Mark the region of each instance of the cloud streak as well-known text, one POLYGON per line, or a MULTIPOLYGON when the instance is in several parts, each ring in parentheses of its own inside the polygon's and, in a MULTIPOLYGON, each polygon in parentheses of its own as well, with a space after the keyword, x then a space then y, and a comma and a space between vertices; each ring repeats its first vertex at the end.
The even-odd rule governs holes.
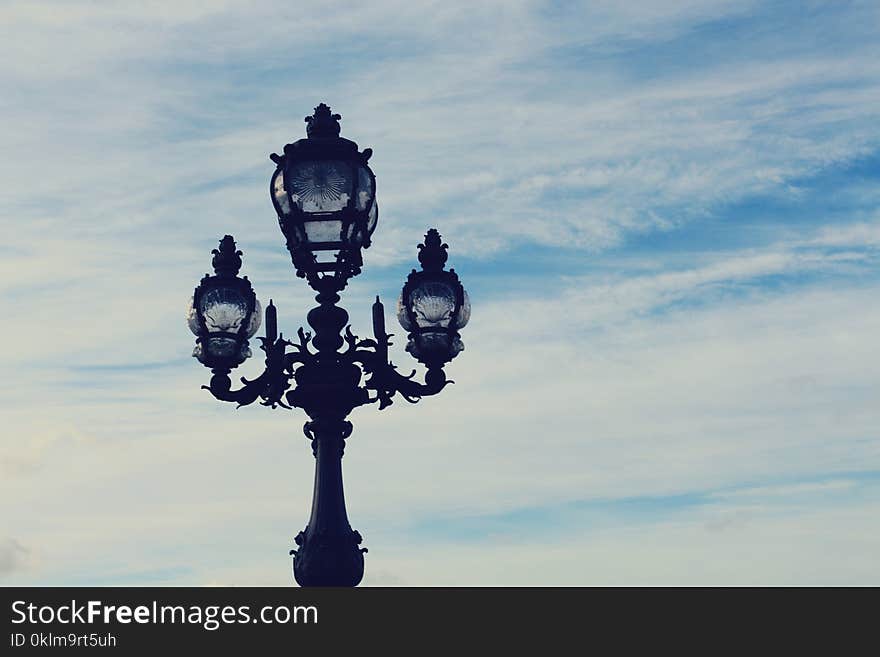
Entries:
MULTIPOLYGON (((297 414, 219 407, 200 388, 207 376, 189 355, 192 344, 182 318, 185 299, 206 269, 217 238, 232 232, 245 252, 244 268, 263 302, 274 297, 287 333, 303 323, 313 297, 293 275, 268 199, 269 153, 304 135, 301 117, 321 100, 343 113, 343 133, 374 149, 381 217, 364 272, 345 292, 354 330, 363 333, 377 291, 391 308, 426 227, 439 227, 474 301, 465 352, 448 367, 457 384, 414 408, 400 401, 385 413, 359 408, 345 461, 349 514, 370 548, 367 583, 876 583, 877 533, 866 520, 877 512, 878 435, 877 296, 880 72, 874 3, 835 5, 681 0, 625 6, 618 3, 342 3, 332 18, 275 3, 231 1, 122 4, 8 2, 3 7, 0 128, 6 146, 1 201, 0 293, 12 319, 3 355, 0 510, 16 538, 0 543, 0 569, 9 583, 195 583, 287 584, 289 541, 306 521, 313 466, 297 414), (63 544, 66 560, 46 558, 63 544)), ((394 359, 404 370, 408 358, 397 335, 394 359)))
POLYGON ((13 538, 6 538, 0 542, 0 578, 15 572, 23 570, 27 562, 30 551, 13 538))

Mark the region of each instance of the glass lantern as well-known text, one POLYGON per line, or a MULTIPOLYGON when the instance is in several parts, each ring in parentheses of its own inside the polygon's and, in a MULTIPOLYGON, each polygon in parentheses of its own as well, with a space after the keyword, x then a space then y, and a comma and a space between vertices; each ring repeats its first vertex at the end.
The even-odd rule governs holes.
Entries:
POLYGON ((458 330, 464 327, 470 319, 470 301, 454 270, 445 271, 443 267, 447 258, 447 245, 442 243, 439 233, 431 228, 426 235, 424 245, 419 245, 422 271, 412 270, 398 300, 397 314, 399 323, 410 334, 406 350, 429 367, 439 367, 451 360, 464 349, 458 330))
POLYGON ((247 278, 237 277, 241 264, 241 251, 236 251, 234 239, 227 234, 220 243, 220 248, 213 251, 214 276, 206 275, 195 290, 187 308, 187 322, 190 329, 198 338, 193 354, 203 364, 214 369, 231 369, 243 363, 252 354, 247 341, 259 330, 262 314, 260 304, 247 278))
POLYGON ((372 153, 371 148, 360 152, 356 143, 340 137, 339 114, 331 114, 329 107, 323 103, 315 108, 314 116, 306 117, 307 137, 285 146, 283 155, 272 154, 271 159, 278 165, 270 183, 271 197, 297 273, 312 282, 328 277, 338 278, 342 284, 350 277, 359 273, 362 264, 361 249, 369 247, 371 236, 376 227, 378 212, 375 197, 375 177, 367 162, 372 153))

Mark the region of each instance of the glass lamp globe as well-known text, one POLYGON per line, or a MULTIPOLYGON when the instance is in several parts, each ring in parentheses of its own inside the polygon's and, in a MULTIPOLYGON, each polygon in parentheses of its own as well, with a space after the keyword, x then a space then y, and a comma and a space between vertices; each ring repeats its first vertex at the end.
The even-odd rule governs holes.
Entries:
POLYGON ((248 315, 248 302, 238 289, 218 287, 209 290, 200 297, 199 308, 195 306, 194 296, 190 297, 187 309, 187 322, 190 330, 199 337, 202 333, 199 322, 199 314, 203 317, 206 332, 194 349, 193 355, 204 363, 203 356, 224 359, 232 359, 239 358, 241 363, 252 354, 246 340, 254 336, 261 325, 262 309, 258 299, 254 299, 254 307, 244 331, 241 330, 248 315), (241 341, 242 334, 245 342, 241 341))
POLYGON ((402 290, 397 302, 397 314, 399 323, 409 334, 409 341, 406 348, 413 356, 430 367, 440 365, 456 357, 464 348, 458 331, 469 323, 471 309, 470 300, 453 269, 449 271, 443 270, 447 245, 443 244, 436 230, 431 229, 425 237, 425 244, 420 246, 420 259, 424 270, 420 272, 413 270, 402 290))
POLYGON ((247 342, 259 329, 262 315, 261 306, 255 295, 247 278, 239 278, 237 274, 241 264, 241 252, 235 249, 235 242, 230 235, 221 240, 219 249, 215 249, 213 263, 216 272, 214 276, 205 276, 190 298, 186 314, 187 324, 198 339, 192 355, 211 368, 230 369, 236 367, 252 355, 247 342))

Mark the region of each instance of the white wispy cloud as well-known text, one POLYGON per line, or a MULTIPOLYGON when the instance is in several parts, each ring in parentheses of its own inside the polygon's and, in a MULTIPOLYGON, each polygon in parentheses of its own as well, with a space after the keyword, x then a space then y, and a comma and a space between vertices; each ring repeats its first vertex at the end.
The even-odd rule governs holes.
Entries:
POLYGON ((13 538, 6 538, 0 542, 0 576, 6 575, 23 569, 30 551, 13 538))
MULTIPOLYGON (((880 471, 876 361, 878 224, 872 179, 846 179, 847 167, 877 152, 880 87, 874 2, 810 6, 803 21, 776 5, 683 0, 639 3, 336 3, 333 13, 268 2, 4 3, 0 32, 0 130, 5 148, 0 199, 0 295, 11 316, 4 334, 0 506, 10 538, 0 543, 0 573, 6 582, 288 583, 288 543, 306 521, 313 465, 298 414, 220 407, 199 387, 208 377, 188 355, 192 346, 182 318, 185 299, 209 265, 209 251, 224 233, 236 234, 261 300, 275 298, 288 331, 299 326, 313 295, 293 277, 268 199, 269 153, 304 135, 301 117, 323 99, 343 114, 343 133, 375 149, 381 219, 364 275, 346 291, 356 331, 367 321, 366 305, 397 269, 402 280, 426 225, 437 225, 452 245, 457 268, 477 284, 465 352, 448 367, 457 384, 412 408, 401 400, 386 412, 358 409, 345 461, 349 513, 370 547, 366 583, 852 583, 876 581, 875 479, 853 475, 880 471), (789 202, 809 196, 813 180, 837 173, 827 192, 840 204, 834 213, 816 207, 807 224, 786 227, 771 209, 736 206, 755 197, 789 202), (423 528, 519 513, 529 516, 502 535, 464 539, 423 528), (730 230, 708 246, 668 240, 654 250, 627 250, 633 238, 684 235, 690 226, 722 220, 730 230), (613 505, 634 499, 662 500, 683 494, 701 499, 676 514, 632 518, 613 505), (589 263, 562 274, 529 258, 538 246, 589 263), (539 519, 579 503, 593 506, 546 533, 539 519)), ((399 335, 395 361, 406 368, 399 335)))

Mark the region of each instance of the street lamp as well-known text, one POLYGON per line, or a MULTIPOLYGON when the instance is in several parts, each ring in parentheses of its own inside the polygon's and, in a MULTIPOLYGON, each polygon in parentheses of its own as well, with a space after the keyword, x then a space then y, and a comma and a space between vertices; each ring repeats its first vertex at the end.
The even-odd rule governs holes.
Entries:
POLYGON ((189 327, 197 337, 193 355, 214 373, 207 388, 217 399, 247 405, 261 399, 262 406, 304 409, 309 418, 302 430, 310 440, 316 463, 311 514, 307 527, 294 538, 297 548, 292 550, 294 579, 302 586, 355 586, 362 580, 364 563, 361 534, 350 527, 345 507, 341 461, 352 426, 345 418, 357 406, 378 402, 380 410, 390 406, 395 393, 412 403, 439 392, 449 383, 442 368, 464 348, 459 333, 470 317, 470 301, 454 270, 445 270, 448 247, 435 229, 429 229, 419 249, 420 271, 412 270, 403 287, 396 309, 401 326, 409 333, 406 350, 427 368, 424 384, 398 373, 388 356, 390 334, 385 333, 384 309, 378 295, 372 309, 374 339, 360 340, 351 332, 346 311, 336 305, 349 278, 361 272, 363 249, 369 248, 378 217, 375 195, 375 177, 367 163, 373 152, 339 136, 339 116, 322 102, 307 119, 307 138, 285 146, 283 155, 270 155, 277 166, 270 183, 270 192, 295 270, 317 293, 318 306, 308 311, 307 320, 314 333, 299 329, 295 343, 278 334, 276 309, 271 300, 265 310, 265 335, 258 338, 265 353, 265 371, 252 381, 241 377, 242 387, 233 390, 229 373, 252 354, 247 343, 260 326, 261 307, 247 278, 238 278, 242 255, 231 236, 225 236, 213 253, 214 277, 206 274, 194 292, 186 315, 189 327))
POLYGON ((194 292, 187 309, 187 321, 192 332, 198 336, 193 355, 201 362, 217 371, 226 372, 244 362, 251 354, 247 340, 254 335, 260 326, 261 308, 248 279, 237 277, 241 264, 241 251, 237 251, 232 237, 227 235, 221 241, 218 249, 214 250, 212 264, 215 270, 214 277, 206 274, 194 292))
POLYGON ((371 235, 377 224, 378 210, 375 200, 375 176, 367 164, 373 150, 359 151, 356 143, 340 137, 339 114, 331 114, 329 107, 323 103, 316 107, 314 116, 306 117, 307 137, 285 146, 283 155, 272 154, 270 158, 278 165, 270 183, 271 197, 279 218, 279 222, 298 275, 307 278, 314 288, 319 283, 324 290, 334 282, 341 289, 348 278, 358 274, 362 265, 361 248, 369 248, 371 235))

